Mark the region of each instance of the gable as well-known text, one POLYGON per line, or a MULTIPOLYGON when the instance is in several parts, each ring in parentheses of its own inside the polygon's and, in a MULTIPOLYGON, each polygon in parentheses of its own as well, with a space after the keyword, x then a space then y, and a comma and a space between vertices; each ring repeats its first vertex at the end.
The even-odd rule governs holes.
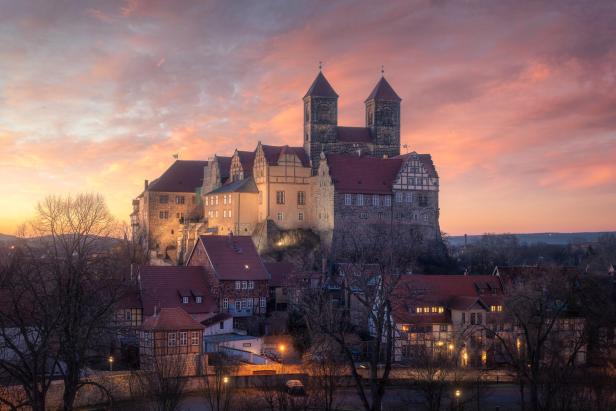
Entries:
POLYGON ((426 166, 424 161, 415 153, 399 157, 404 158, 404 162, 398 173, 394 182, 393 187, 396 190, 417 190, 438 191, 438 177, 433 174, 426 166))

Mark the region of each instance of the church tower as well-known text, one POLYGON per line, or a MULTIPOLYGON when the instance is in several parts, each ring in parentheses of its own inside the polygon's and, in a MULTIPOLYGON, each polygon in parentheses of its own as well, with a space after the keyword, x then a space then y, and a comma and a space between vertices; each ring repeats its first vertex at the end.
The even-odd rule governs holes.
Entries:
POLYGON ((338 96, 321 71, 321 69, 303 99, 304 105, 304 148, 310 159, 313 172, 315 174, 319 164, 320 154, 323 144, 332 143, 336 141, 337 117, 337 108, 338 96))
POLYGON ((385 155, 392 157, 400 154, 400 105, 401 99, 386 80, 383 75, 373 90, 365 101, 366 111, 366 127, 371 129, 373 140, 375 144, 374 155, 378 157, 385 155))

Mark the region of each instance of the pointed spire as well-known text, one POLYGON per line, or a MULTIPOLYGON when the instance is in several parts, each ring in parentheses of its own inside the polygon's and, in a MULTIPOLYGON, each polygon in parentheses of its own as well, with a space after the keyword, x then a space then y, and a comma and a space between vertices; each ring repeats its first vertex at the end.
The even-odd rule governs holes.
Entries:
MULTIPOLYGON (((320 97, 337 98, 338 96, 332 87, 323 74, 321 70, 320 70, 317 76, 310 87, 308 91, 304 97, 310 96, 315 97, 320 97)), ((319 68, 321 69, 321 64, 319 68)))
POLYGON ((384 69, 382 69, 382 76, 366 100, 366 101, 374 99, 374 100, 391 101, 396 101, 398 102, 402 100, 393 89, 387 81, 384 76, 384 69))

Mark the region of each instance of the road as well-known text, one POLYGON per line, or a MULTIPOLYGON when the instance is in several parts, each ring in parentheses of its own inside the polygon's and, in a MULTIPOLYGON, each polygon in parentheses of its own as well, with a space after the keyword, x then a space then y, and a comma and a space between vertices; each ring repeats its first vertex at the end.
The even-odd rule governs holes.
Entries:
MULTIPOLYGON (((481 411, 515 411, 519 409, 518 403, 519 395, 517 386, 511 384, 483 385, 480 399, 481 411)), ((383 411, 417 411, 422 410, 422 397, 419 392, 407 388, 391 387, 387 391, 383 411)), ((344 388, 339 391, 338 400, 339 410, 351 411, 362 410, 361 404, 355 390, 351 388, 344 388)), ((191 396, 184 401, 181 408, 182 411, 210 411, 204 398, 196 396, 191 396)), ((464 411, 472 411, 477 409, 476 399, 472 398, 474 393, 461 392, 461 401, 464 411)), ((246 389, 236 394, 243 399, 251 398, 251 401, 260 401, 258 390, 246 389)), ((443 408, 450 404, 446 401, 443 408)))

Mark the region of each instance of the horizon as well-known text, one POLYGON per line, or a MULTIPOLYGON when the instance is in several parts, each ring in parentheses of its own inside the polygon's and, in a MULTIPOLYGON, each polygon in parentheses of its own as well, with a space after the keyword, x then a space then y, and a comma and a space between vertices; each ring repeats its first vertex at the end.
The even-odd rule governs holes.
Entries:
POLYGON ((184 160, 206 160, 215 154, 231 155, 234 149, 253 150, 259 140, 267 144, 302 145, 302 98, 318 72, 319 61, 323 61, 323 72, 339 96, 339 126, 364 126, 363 101, 379 79, 384 64, 385 76, 402 99, 401 143, 411 151, 431 154, 440 177, 440 229, 450 235, 604 232, 616 232, 616 116, 616 25, 616 7, 608 2, 554 6, 532 2, 467 5, 396 1, 383 5, 340 2, 287 4, 259 3, 160 4, 151 2, 94 2, 36 5, 9 1, 0 17, 0 119, 0 168, 7 190, 0 200, 0 233, 10 234, 33 213, 36 202, 51 194, 102 193, 114 215, 127 222, 132 200, 141 192, 144 180, 154 180, 172 163, 175 152, 184 160))

